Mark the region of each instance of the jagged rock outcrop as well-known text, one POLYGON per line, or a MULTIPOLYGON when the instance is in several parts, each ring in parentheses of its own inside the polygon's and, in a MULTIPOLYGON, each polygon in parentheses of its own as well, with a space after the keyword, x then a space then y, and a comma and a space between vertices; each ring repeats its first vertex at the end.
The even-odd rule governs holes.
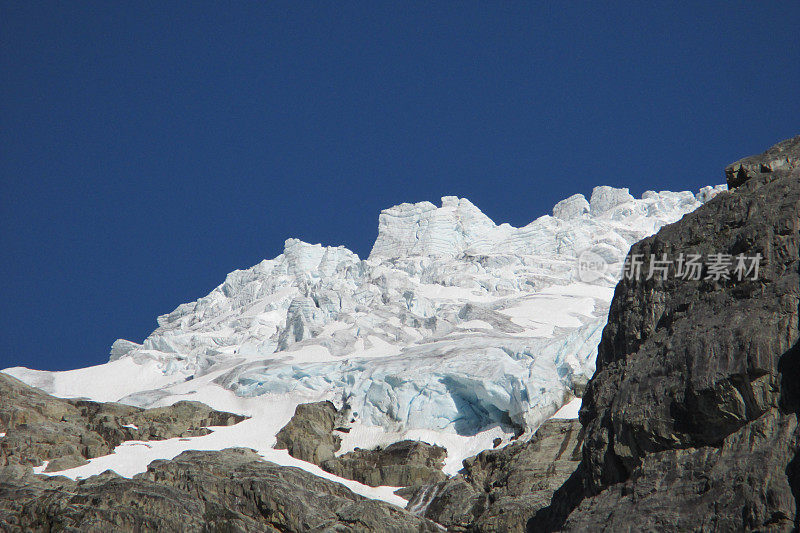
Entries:
POLYGON ((484 531, 523 532, 529 516, 549 504, 553 493, 575 470, 580 460, 582 434, 579 421, 551 419, 544 423, 529 441, 518 442, 501 449, 487 450, 464 461, 464 468, 460 474, 440 483, 419 488, 410 498, 407 509, 447 527, 449 531, 484 531))
POLYGON ((340 449, 341 437, 335 433, 336 429, 347 429, 349 411, 345 408, 339 410, 329 401, 298 405, 290 422, 278 432, 275 448, 287 450, 293 457, 319 465, 323 469, 338 476, 372 486, 416 487, 428 483, 434 483, 447 478, 442 471, 446 450, 442 447, 414 441, 403 441, 369 450, 357 449, 337 457, 335 453, 340 449))
POLYGON ((762 154, 748 157, 731 164, 724 169, 729 189, 736 188, 751 178, 760 177, 762 181, 769 181, 770 176, 763 176, 778 171, 789 172, 800 167, 800 134, 777 144, 762 154))
POLYGON ((434 483, 448 478, 442 471, 447 453, 445 448, 423 442, 404 440, 390 445, 369 450, 358 449, 320 463, 321 468, 340 477, 352 479, 371 486, 385 486, 408 487, 434 483))
POLYGON ((700 253, 706 263, 700 280, 681 279, 672 264, 668 277, 633 276, 618 283, 598 352, 596 373, 587 386, 580 418, 586 432, 581 466, 554 496, 552 505, 536 514, 529 523, 529 530, 690 531, 790 531, 797 526, 797 495, 800 491, 797 414, 800 403, 800 360, 798 310, 800 303, 799 249, 800 245, 800 169, 795 163, 800 155, 800 137, 793 138, 760 155, 737 162, 726 170, 733 192, 720 194, 702 207, 633 246, 629 257, 674 259, 700 253), (732 275, 738 254, 750 257, 761 256, 757 277, 732 275), (710 266, 714 254, 729 254, 733 262, 730 279, 716 278, 710 266))
POLYGON ((262 460, 253 450, 230 449, 217 452, 188 451, 169 461, 154 461, 146 472, 127 480, 110 471, 78 482, 62 477, 47 478, 0 468, 0 530, 11 533, 32 531, 131 532, 166 531, 197 532, 219 531, 234 532, 431 532, 439 530, 433 523, 387 503, 361 497, 340 484, 320 478, 297 468, 281 467, 262 460))
POLYGON ((46 472, 54 472, 85 464, 87 460, 111 453, 116 446, 127 440, 160 440, 178 437, 202 436, 211 432, 206 427, 232 425, 244 420, 243 416, 216 411, 199 402, 180 402, 169 407, 145 409, 120 404, 56 398, 29 386, 14 378, 0 373, 0 433, 6 433, 0 440, 0 466, 15 464, 32 467, 48 461, 46 472))

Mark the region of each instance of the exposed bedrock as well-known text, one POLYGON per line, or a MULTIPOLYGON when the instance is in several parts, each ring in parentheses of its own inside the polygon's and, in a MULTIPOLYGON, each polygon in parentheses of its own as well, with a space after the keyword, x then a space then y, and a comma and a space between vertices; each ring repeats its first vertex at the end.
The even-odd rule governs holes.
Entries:
MULTIPOLYGON (((729 254, 733 261, 729 279, 684 280, 676 276, 674 264, 666 280, 642 275, 618 283, 598 352, 596 372, 587 387, 579 419, 586 430, 581 466, 556 494, 551 505, 530 520, 529 530, 692 531, 791 530, 797 525, 798 461, 798 326, 799 293, 798 256, 800 221, 800 137, 794 137, 761 154, 738 162, 725 169, 732 192, 722 193, 693 212, 633 246, 629 256, 677 260, 681 254, 701 254, 705 263, 713 262, 712 254, 729 254), (739 254, 760 258, 758 275, 738 279, 733 270, 739 254)), ((713 274, 706 265, 701 278, 713 274)))
POLYGON ((352 479, 371 486, 380 486, 384 485, 402 487, 418 486, 443 480, 448 478, 442 471, 447 453, 443 447, 417 441, 404 440, 389 445, 368 450, 358 449, 322 462, 320 466, 325 470, 341 477, 352 479))
POLYGON ((457 475, 445 481, 420 488, 410 497, 407 509, 420 515, 429 518, 453 531, 508 532, 523 532, 529 516, 549 504, 554 491, 573 473, 579 462, 582 437, 581 427, 577 420, 562 420, 552 419, 545 422, 529 441, 515 443, 504 448, 485 451, 464 461, 464 469, 457 475))
POLYGON ((800 134, 777 144, 762 154, 748 157, 731 164, 725 170, 728 185, 730 189, 736 188, 753 177, 762 177, 762 180, 770 177, 762 175, 776 171, 789 172, 800 167, 800 134))
POLYGON ((359 449, 338 456, 334 454, 340 449, 341 439, 333 430, 347 427, 347 410, 338 411, 330 401, 298 405, 292 419, 277 435, 276 448, 287 450, 293 457, 316 464, 325 470, 338 476, 372 486, 414 487, 443 480, 447 477, 442 471, 447 451, 442 447, 414 441, 401 441, 385 447, 378 447, 369 450, 359 449))
MULTIPOLYGON (((206 435, 209 427, 237 423, 245 417, 217 411, 197 402, 183 402, 167 407, 146 410, 125 405, 56 398, 0 373, 0 532, 82 531, 104 533, 109 531, 132 532, 168 531, 285 532, 329 531, 346 532, 404 532, 439 531, 435 524, 385 502, 363 498, 342 485, 297 469, 268 463, 252 450, 186 451, 173 460, 153 461, 145 472, 129 480, 111 471, 79 481, 60 476, 33 475, 32 467, 49 460, 48 471, 77 466, 94 457, 110 453, 115 446, 126 440, 149 440, 206 435)), ((326 425, 325 410, 310 408, 305 411, 317 414, 326 425)))
POLYGON ((111 453, 116 446, 127 440, 160 440, 172 438, 201 436, 210 433, 208 427, 232 425, 244 420, 243 416, 214 410, 198 402, 180 402, 168 407, 145 409, 114 403, 101 403, 77 399, 60 399, 47 394, 5 374, 0 373, 0 433, 6 433, 0 440, 0 466, 17 464, 28 467, 38 466, 48 460, 47 471, 54 472, 82 465, 90 459, 111 453))
POLYGON ((220 531, 231 532, 431 532, 439 530, 433 523, 387 503, 368 499, 355 494, 341 484, 320 478, 297 468, 283 467, 264 461, 251 449, 230 449, 217 452, 187 451, 170 461, 154 461, 146 472, 127 480, 110 471, 78 482, 62 477, 46 478, 0 468, 0 530, 14 533, 26 531, 137 532, 163 531, 198 532, 220 531))

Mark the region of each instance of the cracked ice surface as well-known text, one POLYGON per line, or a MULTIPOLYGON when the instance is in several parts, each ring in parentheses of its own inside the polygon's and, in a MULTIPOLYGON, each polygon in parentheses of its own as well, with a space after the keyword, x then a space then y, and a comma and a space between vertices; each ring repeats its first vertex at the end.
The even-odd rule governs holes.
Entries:
POLYGON ((203 396, 208 386, 221 387, 246 400, 282 397, 292 404, 324 398, 349 407, 358 425, 394 434, 423 430, 435 435, 471 436, 533 430, 556 411, 592 376, 597 346, 622 262, 631 245, 700 206, 725 187, 705 188, 696 195, 689 192, 648 192, 636 200, 624 189, 597 186, 589 200, 580 194, 556 204, 552 216, 543 216, 520 228, 494 223, 468 200, 445 196, 440 207, 428 202, 404 204, 384 210, 379 217, 379 234, 369 258, 362 259, 344 247, 325 247, 288 239, 283 254, 244 270, 233 271, 212 293, 158 318, 158 327, 141 345, 121 339, 112 345, 110 362, 97 368, 62 372, 41 372, 18 368, 5 371, 58 396, 82 396, 146 406, 169 404, 182 399, 205 401, 214 407, 213 395, 203 396), (588 249, 612 265, 601 278, 585 284, 578 276, 576 257, 588 249), (203 391, 191 384, 204 381, 203 391))

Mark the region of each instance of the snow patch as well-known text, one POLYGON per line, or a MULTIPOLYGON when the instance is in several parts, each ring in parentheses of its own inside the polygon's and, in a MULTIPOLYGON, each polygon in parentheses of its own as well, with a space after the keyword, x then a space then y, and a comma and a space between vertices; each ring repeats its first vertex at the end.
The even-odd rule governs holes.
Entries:
POLYGON ((551 418, 554 419, 577 419, 582 402, 582 398, 574 398, 560 408, 551 418))

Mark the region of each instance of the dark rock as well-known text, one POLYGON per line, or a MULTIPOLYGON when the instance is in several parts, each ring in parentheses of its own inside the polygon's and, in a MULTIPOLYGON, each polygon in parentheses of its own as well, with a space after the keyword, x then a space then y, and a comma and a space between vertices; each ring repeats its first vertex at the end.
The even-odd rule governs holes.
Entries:
POLYGON ((0 466, 16 464, 32 467, 49 460, 46 472, 53 472, 82 465, 89 459, 108 454, 117 446, 127 440, 159 440, 178 437, 202 436, 209 433, 208 426, 232 425, 244 420, 243 416, 216 411, 198 402, 180 402, 172 406, 147 410, 127 405, 55 398, 10 376, 0 373, 0 432, 7 433, 0 441, 0 466))
POLYGON ((531 518, 529 530, 722 531, 768 530, 789 531, 796 527, 798 442, 797 414, 800 385, 798 337, 800 218, 800 137, 795 137, 758 156, 737 162, 726 170, 733 192, 723 193, 654 236, 633 245, 631 254, 677 257, 682 253, 762 255, 758 279, 684 280, 671 274, 667 279, 625 279, 618 284, 598 352, 596 372, 587 387, 580 416, 586 434, 581 466, 556 494, 551 505, 531 518))
POLYGON ((442 447, 422 442, 406 440, 391 444, 385 448, 366 450, 359 449, 319 463, 321 468, 340 477, 355 480, 370 486, 398 486, 402 487, 417 486, 439 482, 448 477, 442 472, 447 451, 442 447))
POLYGON ((464 461, 464 468, 459 475, 437 484, 422 487, 409 499, 408 510, 431 519, 453 531, 489 531, 522 532, 530 516, 550 503, 551 495, 574 471, 579 463, 582 438, 580 425, 577 420, 549 420, 544 423, 530 440, 513 444, 501 449, 488 450, 464 461))
POLYGON ((333 433, 340 416, 334 404, 328 401, 298 405, 290 422, 279 431, 276 437, 275 449, 286 449, 290 455, 296 458, 319 465, 324 461, 333 458, 335 453, 340 448, 341 438, 333 433))
POLYGON ((447 478, 441 470, 446 453, 444 448, 421 442, 407 441, 398 442, 386 447, 369 450, 357 449, 335 458, 335 452, 339 450, 342 439, 334 432, 348 429, 349 410, 338 411, 332 402, 325 401, 298 405, 291 421, 278 432, 275 448, 287 450, 293 457, 316 464, 325 470, 338 476, 372 486, 386 486, 415 487, 428 483, 434 483, 447 478))
POLYGON ((319 531, 356 532, 430 532, 439 530, 433 523, 386 503, 358 496, 342 485, 318 477, 296 468, 282 467, 264 461, 252 450, 231 449, 218 452, 184 452, 173 460, 152 462, 145 473, 126 479, 109 472, 77 482, 61 477, 47 478, 32 476, 16 480, 0 475, 0 530, 11 532, 35 531, 130 532, 167 531, 198 532, 216 531, 303 532, 319 531))
POLYGON ((745 158, 734 163, 725 168, 727 182, 729 189, 734 189, 753 177, 769 178, 763 175, 778 171, 788 173, 800 166, 800 135, 777 144, 762 154, 745 158))

